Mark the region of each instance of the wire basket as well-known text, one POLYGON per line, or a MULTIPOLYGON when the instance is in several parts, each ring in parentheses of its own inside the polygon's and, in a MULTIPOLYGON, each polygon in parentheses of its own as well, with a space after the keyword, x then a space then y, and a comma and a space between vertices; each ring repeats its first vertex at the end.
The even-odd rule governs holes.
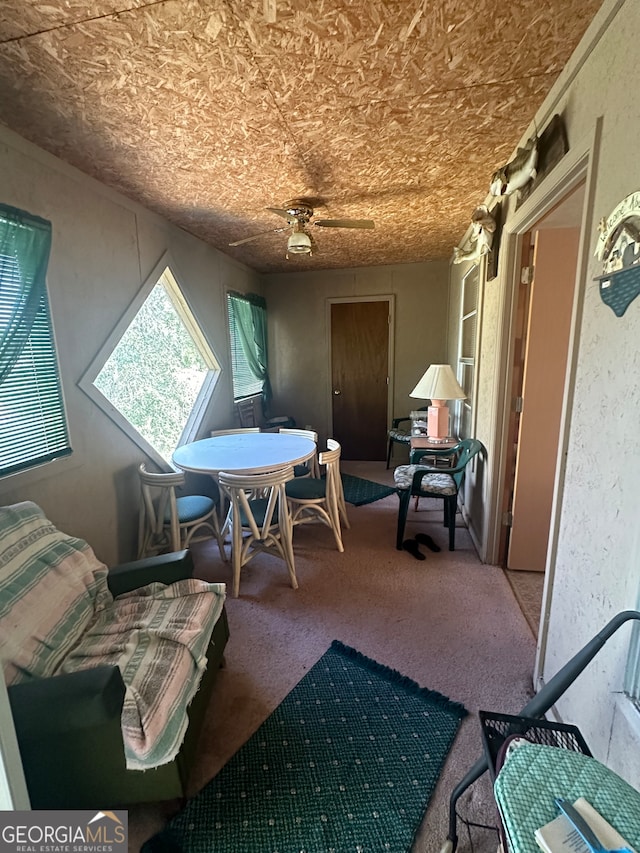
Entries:
MULTIPOLYGON (((526 738, 531 742, 576 751, 591 756, 591 752, 577 727, 569 724, 558 723, 540 719, 483 711, 478 711, 484 749, 492 784, 494 783, 497 773, 497 764, 500 758, 500 751, 504 743, 514 735, 526 738)), ((495 811, 495 825, 474 821, 456 809, 456 817, 467 830, 469 848, 473 853, 490 850, 495 851, 497 844, 499 850, 508 851, 508 846, 501 827, 497 805, 495 811)))
POLYGON ((495 781, 497 763, 500 750, 507 738, 516 735, 523 737, 531 742, 576 751, 591 757, 591 753, 579 730, 576 726, 539 719, 482 711, 478 711, 485 752, 492 778, 495 781))

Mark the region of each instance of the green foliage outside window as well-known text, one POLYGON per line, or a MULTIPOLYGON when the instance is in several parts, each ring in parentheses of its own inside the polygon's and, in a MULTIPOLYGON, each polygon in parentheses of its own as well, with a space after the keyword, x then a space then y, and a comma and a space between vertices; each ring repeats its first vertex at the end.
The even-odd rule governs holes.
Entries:
POLYGON ((152 290, 93 383, 142 436, 165 460, 170 461, 209 373, 209 367, 177 310, 164 285, 159 282, 152 290))

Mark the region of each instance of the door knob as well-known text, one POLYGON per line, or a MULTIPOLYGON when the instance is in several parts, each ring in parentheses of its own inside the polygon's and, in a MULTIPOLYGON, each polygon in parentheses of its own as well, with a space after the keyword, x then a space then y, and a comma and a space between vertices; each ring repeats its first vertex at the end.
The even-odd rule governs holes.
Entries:
POLYGON ((337 396, 341 395, 341 391, 338 389, 334 389, 333 394, 337 396))

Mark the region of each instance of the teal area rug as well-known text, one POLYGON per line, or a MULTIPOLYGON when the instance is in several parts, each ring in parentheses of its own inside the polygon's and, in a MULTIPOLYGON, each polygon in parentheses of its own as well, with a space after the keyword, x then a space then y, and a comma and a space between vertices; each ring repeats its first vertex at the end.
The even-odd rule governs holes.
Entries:
POLYGON ((354 505, 359 506, 371 503, 386 497, 396 492, 395 487, 383 485, 372 481, 347 474, 341 472, 345 501, 354 505))
POLYGON ((369 659, 336 640, 239 751, 167 827, 143 846, 142 853, 314 853, 345 853, 360 850, 369 853, 403 853, 409 851, 465 711, 462 706, 369 659))

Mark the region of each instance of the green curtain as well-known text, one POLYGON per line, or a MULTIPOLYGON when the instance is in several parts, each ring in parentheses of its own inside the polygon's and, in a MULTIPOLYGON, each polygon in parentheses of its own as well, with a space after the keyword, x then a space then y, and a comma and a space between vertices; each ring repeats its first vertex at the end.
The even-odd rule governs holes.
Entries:
POLYGON ((263 298, 255 294, 229 294, 234 301, 234 316, 236 321, 238 334, 249 368, 254 376, 263 382, 262 393, 262 401, 263 413, 266 417, 269 402, 273 396, 268 373, 267 344, 267 328, 266 303, 263 298))
POLYGON ((51 223, 20 210, 0 204, 0 301, 3 311, 0 315, 0 383, 2 383, 15 364, 29 338, 33 324, 46 292, 45 280, 51 245, 51 223))

